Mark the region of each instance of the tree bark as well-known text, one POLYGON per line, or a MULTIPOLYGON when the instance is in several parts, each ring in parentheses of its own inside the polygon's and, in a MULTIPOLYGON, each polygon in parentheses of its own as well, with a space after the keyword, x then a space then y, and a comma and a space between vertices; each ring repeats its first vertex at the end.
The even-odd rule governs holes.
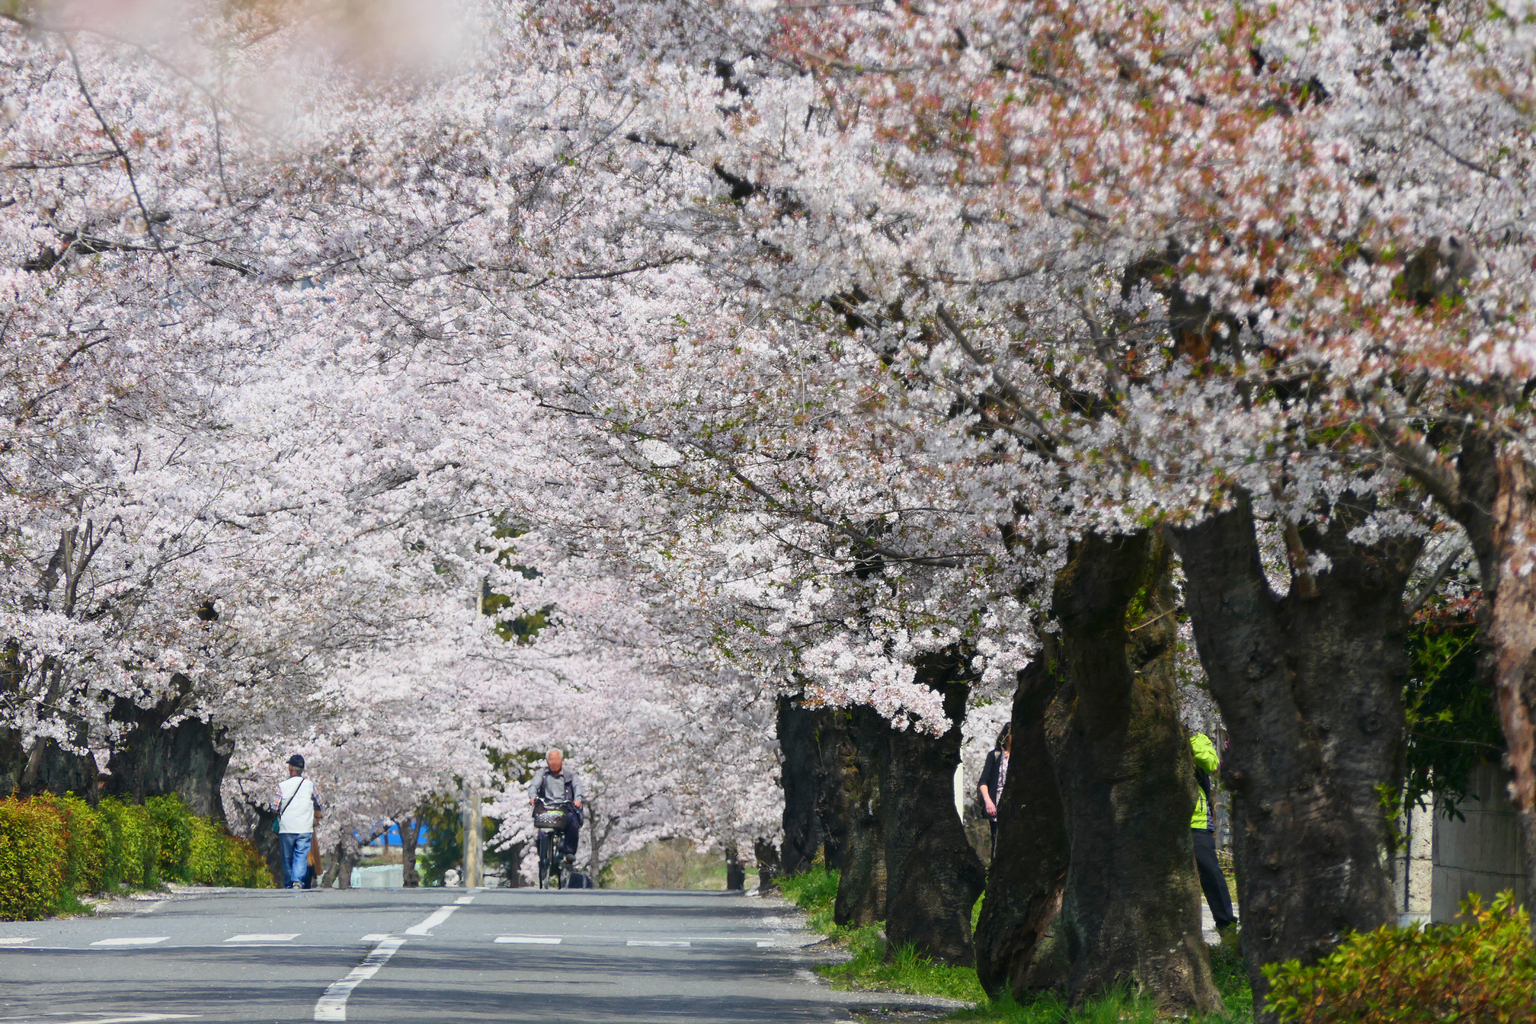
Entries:
MULTIPOLYGON (((1484 617, 1486 626, 1483 649, 1490 663, 1484 671, 1491 675, 1512 778, 1510 791, 1524 838, 1528 902, 1536 900, 1536 469, 1517 452, 1505 452, 1497 462, 1492 544, 1498 563, 1495 586, 1484 617)), ((1532 938, 1536 943, 1536 914, 1531 914, 1532 938)))
POLYGON ((777 888, 777 880, 780 872, 779 851, 773 844, 762 839, 757 839, 754 843, 754 854, 758 867, 759 879, 758 888, 762 893, 777 888))
POLYGON ((726 881, 725 888, 729 891, 739 891, 745 889, 745 869, 741 862, 738 849, 733 845, 729 845, 725 848, 726 872, 726 881))
POLYGON ((848 831, 846 801, 843 791, 843 768, 847 755, 848 712, 838 709, 808 709, 797 706, 792 696, 780 696, 777 711, 777 729, 782 755, 781 778, 785 801, 783 824, 785 837, 781 850, 781 870, 786 874, 797 874, 807 870, 819 854, 828 868, 840 868, 848 831))
POLYGON ((419 826, 419 820, 412 816, 396 816, 395 821, 400 831, 403 870, 402 887, 411 888, 420 887, 420 876, 416 866, 416 849, 419 826))
POLYGON ((165 724, 181 713, 190 693, 190 681, 178 676, 184 692, 179 696, 164 698, 146 709, 123 697, 116 700, 109 719, 129 727, 111 753, 106 793, 137 804, 150 797, 176 793, 192 813, 226 822, 221 793, 223 780, 233 748, 225 730, 199 718, 187 717, 168 729, 165 724))
POLYGON ((847 809, 847 833, 841 860, 839 885, 834 907, 834 922, 843 927, 857 927, 884 920, 887 900, 887 879, 883 817, 880 812, 880 801, 889 753, 890 723, 869 707, 857 707, 849 712, 850 742, 841 749, 844 757, 840 772, 847 809))
POLYGON ((1069 964, 1068 997, 1075 1002, 1132 978, 1168 1010, 1212 1012, 1222 1008, 1201 934, 1198 888, 1190 830, 1195 785, 1189 745, 1177 716, 1174 659, 1177 630, 1170 552, 1160 536, 1145 533, 1104 540, 1093 536, 1074 544, 1054 587, 1053 609, 1059 624, 1061 686, 1045 712, 1045 736, 1065 813, 1069 858, 1058 926, 1069 964))
POLYGON ((1041 656, 1021 672, 1013 704, 1011 727, 1013 741, 1008 780, 1002 791, 993 856, 975 936, 978 976, 984 989, 995 998, 1007 991, 1022 1002, 1032 993, 1066 988, 1068 962, 1054 927, 1061 904, 1069 853, 1063 808, 1045 738, 1044 716, 1059 687, 1059 675, 1047 669, 1047 660, 1041 656))
POLYGON ((975 959, 970 914, 985 885, 985 869, 969 842, 954 802, 953 777, 960 760, 961 735, 971 680, 967 656, 956 651, 926 655, 916 661, 917 679, 942 694, 950 728, 939 738, 913 729, 898 732, 886 725, 888 747, 878 809, 881 817, 886 869, 886 931, 893 951, 911 943, 919 952, 943 963, 974 965, 975 959))
POLYGON ((1312 527, 1295 533, 1302 559, 1325 554, 1332 568, 1312 576, 1302 564, 1290 592, 1281 599, 1272 592, 1263 573, 1249 502, 1241 495, 1236 508, 1172 534, 1187 578, 1186 597, 1201 660, 1232 744, 1222 775, 1233 796, 1234 851, 1244 868, 1239 884, 1242 931, 1258 1022, 1275 1019, 1261 1010, 1268 988, 1260 967, 1293 957, 1310 964, 1331 951, 1347 931, 1368 931, 1395 920, 1385 855, 1391 835, 1379 788, 1394 792, 1401 777, 1405 728, 1401 694, 1406 674, 1404 588, 1421 546, 1417 538, 1397 537, 1369 547, 1349 541, 1348 533, 1370 515, 1370 505, 1337 505, 1325 532, 1312 527))

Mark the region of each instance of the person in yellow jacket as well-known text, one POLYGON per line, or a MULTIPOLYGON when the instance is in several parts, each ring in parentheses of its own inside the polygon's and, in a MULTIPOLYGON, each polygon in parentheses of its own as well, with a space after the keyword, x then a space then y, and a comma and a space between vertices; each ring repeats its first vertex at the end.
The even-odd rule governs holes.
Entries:
POLYGON ((1236 922, 1227 885, 1216 854, 1213 816, 1210 812, 1210 795, 1213 776, 1219 771, 1220 762, 1214 743, 1205 734, 1195 733, 1190 740, 1195 763, 1196 780, 1198 785, 1195 808, 1191 823, 1196 865, 1201 887, 1216 924, 1217 930, 1225 938, 1236 922))

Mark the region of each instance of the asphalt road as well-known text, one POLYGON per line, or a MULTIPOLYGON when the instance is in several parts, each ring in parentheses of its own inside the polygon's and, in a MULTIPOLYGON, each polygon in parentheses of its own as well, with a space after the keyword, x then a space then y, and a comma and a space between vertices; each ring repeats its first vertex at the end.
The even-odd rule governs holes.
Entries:
POLYGON ((108 916, 41 922, 0 922, 0 1024, 135 1024, 154 1021, 281 1022, 324 1020, 418 1024, 510 1021, 699 1024, 847 1021, 848 998, 832 992, 806 969, 814 961, 798 948, 816 940, 780 905, 739 894, 692 892, 353 889, 304 893, 220 890, 128 905, 108 916))

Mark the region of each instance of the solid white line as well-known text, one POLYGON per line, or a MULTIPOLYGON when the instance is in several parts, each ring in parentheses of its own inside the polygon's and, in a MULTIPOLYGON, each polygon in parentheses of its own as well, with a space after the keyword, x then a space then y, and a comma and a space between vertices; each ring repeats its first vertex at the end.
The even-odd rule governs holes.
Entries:
POLYGON ((673 940, 628 940, 626 945, 633 947, 664 947, 683 948, 691 946, 689 941, 673 940))
POLYGON ((252 933, 248 934, 238 934, 225 939, 224 943, 255 943, 288 942, 298 937, 298 933, 267 934, 263 933, 252 933))
POLYGON ((100 940, 91 943, 92 946, 123 946, 150 945, 166 941, 170 937, 161 936, 157 937, 132 937, 112 938, 100 940))
POLYGON ((526 944, 559 945, 562 941, 561 937, 541 936, 500 936, 494 939, 495 943, 526 944))
POLYGON ((0 938, 0 945, 19 945, 30 942, 36 941, 36 937, 25 937, 23 938, 11 937, 0 938))
POLYGON ((407 929, 405 934, 416 936, 427 936, 431 930, 445 921, 458 909, 458 905, 448 905, 440 908, 422 922, 407 929))
MULTIPOLYGON (((128 1016, 69 1021, 51 1020, 47 1024, 146 1024, 150 1022, 189 1019, 200 1019, 202 1015, 178 1014, 155 1014, 137 1014, 128 1016)), ((23 1018, 0 1018, 7 1021, 21 1021, 23 1018)))
POLYGON ((363 962, 342 979, 330 985, 315 1005, 313 1021, 346 1021, 346 1004, 351 991, 378 972, 407 940, 398 938, 389 938, 379 943, 368 955, 363 962))

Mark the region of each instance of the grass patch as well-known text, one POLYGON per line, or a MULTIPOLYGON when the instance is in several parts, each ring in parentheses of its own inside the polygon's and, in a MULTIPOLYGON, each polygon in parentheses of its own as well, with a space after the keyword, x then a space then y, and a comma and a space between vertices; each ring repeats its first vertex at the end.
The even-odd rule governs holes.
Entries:
MULTIPOLYGON (((1008 996, 998 1000, 988 999, 973 969, 937 964, 917 954, 910 946, 892 951, 884 939, 881 923, 857 928, 840 928, 832 920, 840 872, 817 864, 802 874, 778 879, 779 887, 786 897, 808 915, 808 927, 846 948, 852 956, 848 962, 821 966, 817 971, 841 989, 889 991, 943 997, 977 1004, 942 1018, 946 1021, 1009 1024, 1154 1024, 1158 1019, 1155 1002, 1126 988, 1115 991, 1072 1009, 1056 994, 1044 994, 1021 1005, 1008 996)), ((1198 1024, 1252 1024, 1252 996, 1243 959, 1234 950, 1212 949, 1212 971, 1228 1011, 1192 1019, 1198 1024)), ((981 906, 980 898, 972 909, 972 925, 974 930, 981 906)))

